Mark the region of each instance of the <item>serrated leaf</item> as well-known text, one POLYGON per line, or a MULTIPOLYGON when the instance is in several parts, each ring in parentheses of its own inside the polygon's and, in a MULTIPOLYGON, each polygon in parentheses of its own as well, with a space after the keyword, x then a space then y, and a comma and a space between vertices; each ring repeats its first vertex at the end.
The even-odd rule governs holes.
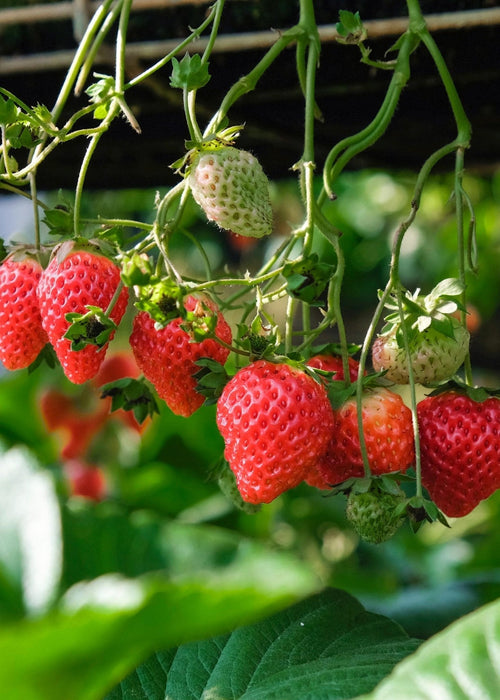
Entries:
POLYGON ((185 89, 189 91, 200 88, 207 84, 210 79, 207 63, 202 63, 202 57, 198 54, 189 55, 187 52, 180 62, 174 56, 172 59, 172 73, 170 79, 170 85, 175 88, 185 89))
MULTIPOLYGON (((189 640, 224 633, 238 625, 245 624, 275 612, 318 589, 318 582, 307 567, 292 557, 273 551, 222 529, 169 523, 144 514, 134 517, 101 517, 113 510, 112 504, 101 504, 85 519, 88 508, 67 512, 65 516, 74 521, 71 538, 65 528, 65 541, 71 552, 70 562, 80 580, 71 585, 58 605, 45 615, 2 626, 0 630, 0 685, 6 698, 31 700, 100 700, 110 688, 158 648, 174 647, 189 640), (135 579, 122 573, 128 567, 135 579)), ((33 508, 33 503, 26 501, 26 508, 33 508)), ((35 553, 44 554, 40 546, 35 553)))
POLYGON ((14 101, 9 98, 5 99, 0 95, 0 125, 7 126, 13 124, 19 120, 19 110, 14 101))
POLYGON ((355 385, 347 383, 346 381, 334 380, 328 383, 327 388, 327 394, 333 409, 338 410, 348 399, 354 395, 355 391, 355 385))
POLYGON ((132 411, 138 423, 143 423, 145 419, 159 413, 159 408, 155 397, 144 378, 138 379, 127 377, 106 384, 101 387, 101 398, 111 397, 112 401, 111 411, 115 411, 121 409, 128 411, 132 411))
POLYGON ((419 641, 409 639, 399 626, 387 619, 364 610, 360 603, 345 592, 329 589, 254 625, 238 628, 231 634, 179 647, 175 652, 158 653, 149 660, 146 668, 141 667, 109 695, 107 700, 116 700, 129 696, 132 686, 138 693, 137 700, 169 699, 176 700, 215 698, 229 700, 338 700, 352 697, 371 688, 393 668, 394 664, 418 648, 419 641), (163 686, 162 694, 156 697, 136 682, 148 672, 150 688, 163 686))

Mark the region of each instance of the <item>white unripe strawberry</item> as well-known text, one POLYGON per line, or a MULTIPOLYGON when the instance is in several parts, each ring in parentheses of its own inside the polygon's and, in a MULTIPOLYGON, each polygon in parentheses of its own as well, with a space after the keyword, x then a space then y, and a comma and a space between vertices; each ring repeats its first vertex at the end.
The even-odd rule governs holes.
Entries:
POLYGON ((272 210, 269 192, 269 182, 259 162, 251 153, 229 146, 199 151, 193 160, 188 177, 188 182, 195 200, 204 211, 208 219, 215 222, 222 228, 241 235, 259 238, 272 232, 272 210))
MULTIPOLYGON (((441 333, 432 326, 412 338, 409 343, 410 361, 415 382, 426 385, 448 379, 455 374, 464 361, 469 347, 469 333, 455 318, 451 319, 453 331, 453 337, 447 336, 441 333)), ((372 353, 372 363, 376 372, 386 370, 386 378, 398 384, 405 384, 409 382, 408 362, 404 348, 398 345, 395 329, 391 333, 379 336, 373 344, 372 353)))

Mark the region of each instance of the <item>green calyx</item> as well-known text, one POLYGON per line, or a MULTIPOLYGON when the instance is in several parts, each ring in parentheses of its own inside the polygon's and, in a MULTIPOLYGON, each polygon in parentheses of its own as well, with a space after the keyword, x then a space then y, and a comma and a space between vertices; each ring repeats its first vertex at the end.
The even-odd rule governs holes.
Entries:
POLYGON ((458 298, 463 294, 464 286, 460 280, 453 278, 442 280, 428 295, 421 295, 418 288, 413 294, 407 290, 401 300, 404 314, 401 313, 396 295, 392 295, 386 303, 386 308, 392 312, 385 317, 386 323, 380 334, 384 336, 394 333, 399 347, 404 347, 403 324, 405 327, 410 341, 430 328, 447 337, 454 339, 457 324, 452 314, 459 310, 464 310, 458 298))

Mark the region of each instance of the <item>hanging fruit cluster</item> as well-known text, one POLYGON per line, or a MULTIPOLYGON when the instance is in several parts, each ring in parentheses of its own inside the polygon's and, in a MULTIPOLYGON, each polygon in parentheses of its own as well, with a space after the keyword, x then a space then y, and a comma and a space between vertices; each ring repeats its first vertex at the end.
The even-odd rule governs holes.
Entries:
MULTIPOLYGON (((205 403, 216 403, 216 426, 226 443, 220 485, 243 508, 268 503, 301 483, 348 496, 346 515, 362 538, 376 543, 390 538, 407 518, 416 530, 423 522, 463 516, 500 487, 500 401, 495 392, 473 386, 467 325, 467 274, 476 263, 465 253, 473 248, 465 232, 464 211, 470 203, 463 188, 464 153, 470 141, 470 126, 438 48, 427 29, 417 1, 408 1, 409 29, 393 47, 397 58, 387 62, 371 60, 360 15, 341 11, 337 30, 341 42, 359 45, 364 63, 393 71, 387 95, 377 115, 364 130, 335 144, 323 164, 323 185, 318 196, 313 129, 318 112, 314 91, 314 78, 321 48, 312 2, 302 2, 299 24, 280 35, 274 46, 252 72, 233 85, 203 132, 197 122, 196 95, 209 81, 208 65, 225 3, 215 2, 204 23, 178 50, 210 26, 212 34, 205 53, 165 58, 172 63, 171 86, 182 90, 189 137, 184 155, 173 165, 180 181, 162 198, 158 198, 154 224, 135 223, 140 234, 131 242, 113 235, 116 221, 84 235, 85 221, 80 214, 83 185, 92 154, 114 118, 122 112, 135 129, 139 127, 125 100, 126 91, 140 82, 141 75, 126 86, 121 68, 86 89, 100 127, 81 130, 90 140, 72 205, 45 210, 45 222, 59 239, 56 245, 39 241, 39 224, 34 245, 9 251, 0 268, 0 358, 7 370, 19 370, 40 361, 50 347, 70 382, 101 387, 107 349, 128 309, 132 317, 129 345, 138 369, 116 373, 100 388, 105 407, 86 422, 60 395, 44 396, 42 407, 48 429, 69 428, 69 440, 62 451, 76 474, 81 451, 74 442, 87 441, 107 419, 110 408, 141 423, 157 410, 157 397, 174 413, 187 419, 205 403), (345 263, 338 232, 328 218, 324 204, 335 197, 335 181, 354 156, 380 139, 395 113, 401 91, 410 78, 410 56, 422 42, 436 64, 457 126, 457 138, 427 158, 418 174, 410 212, 395 232, 388 278, 361 347, 349 344, 342 316, 342 285, 345 263), (305 100, 304 152, 295 167, 306 216, 254 274, 198 279, 178 273, 168 249, 172 236, 182 230, 186 202, 192 197, 212 225, 245 239, 259 239, 273 232, 273 209, 268 180, 256 156, 236 146, 241 126, 227 126, 229 109, 271 67, 275 57, 295 42, 298 76, 305 100), (398 270, 403 237, 417 216, 422 192, 433 165, 450 153, 455 155, 455 200, 457 224, 457 277, 439 281, 427 294, 405 289, 398 270), (319 237, 330 245, 335 263, 321 259, 312 246, 319 237), (275 320, 271 308, 279 299, 286 302, 285 320, 275 320), (418 401, 416 384, 430 387, 427 398, 418 401), (324 343, 324 336, 335 328, 339 343, 324 343), (311 310, 321 309, 321 321, 313 324, 311 310), (407 403, 401 398, 401 385, 409 386, 407 403), (299 334, 296 329, 299 308, 303 319, 299 334)), ((57 126, 68 93, 63 91, 53 110, 28 107, 13 95, 0 96, 3 168, 0 181, 15 190, 31 184, 34 199, 36 169, 56 144, 73 137, 76 122, 90 110, 87 106, 61 127, 57 126), (25 166, 19 166, 10 153, 22 145, 30 149, 25 166)), ((82 88, 90 65, 80 56, 72 66, 70 82, 82 88)), ((475 236, 472 215, 468 236, 475 236)), ((91 493, 100 498, 100 485, 91 493)))

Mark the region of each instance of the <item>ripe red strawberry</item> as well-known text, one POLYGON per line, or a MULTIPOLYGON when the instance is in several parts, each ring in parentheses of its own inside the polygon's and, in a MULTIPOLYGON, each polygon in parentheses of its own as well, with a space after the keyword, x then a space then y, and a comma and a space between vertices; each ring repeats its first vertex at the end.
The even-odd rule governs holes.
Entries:
POLYGON ((92 405, 92 410, 83 411, 73 398, 55 389, 49 389, 43 393, 40 399, 40 408, 43 420, 48 431, 52 433, 58 433, 61 437, 61 456, 66 459, 71 459, 85 455, 92 441, 96 435, 103 428, 109 417, 109 403, 101 402, 92 405))
MULTIPOLYGON (((308 366, 329 372, 334 372, 332 379, 336 381, 344 379, 344 374, 342 358, 338 355, 324 354, 319 354, 310 358, 307 362, 308 366)), ((359 364, 354 358, 350 357, 349 356, 348 360, 350 381, 353 382, 358 378, 359 364)))
POLYGON ((95 501, 100 501, 105 497, 106 491, 106 479, 103 470, 99 467, 95 465, 89 464, 82 460, 73 459, 63 464, 63 468, 68 481, 71 495, 85 498, 95 501))
POLYGON ((36 291, 42 271, 42 267, 34 258, 26 257, 21 260, 11 257, 5 260, 0 267, 0 359, 7 370, 17 370, 29 366, 37 357, 42 349, 49 340, 43 328, 36 291))
MULTIPOLYGON (((106 311, 120 282, 120 270, 110 259, 90 251, 74 250, 61 260, 55 255, 41 276, 38 288, 38 295, 43 326, 46 331, 68 379, 76 384, 81 384, 95 376, 104 360, 108 343, 99 348, 95 345, 87 345, 79 350, 71 350, 71 341, 64 336, 70 325, 65 315, 69 313, 86 313, 88 304, 106 311)), ((110 314, 111 319, 118 325, 126 310, 129 290, 123 288, 110 314)))
POLYGON ((265 360, 259 360, 240 370, 226 385, 217 405, 217 424, 225 442, 225 457, 236 477, 238 488, 244 501, 256 504, 270 502, 285 491, 298 485, 318 460, 326 448, 331 434, 333 422, 332 409, 324 387, 304 372, 285 364, 275 364, 265 360))
MULTIPOLYGON (((405 471, 414 461, 414 437, 411 412, 399 395, 383 387, 377 387, 366 392, 362 400, 363 431, 371 470, 373 474, 378 475, 398 471, 405 471)), ((318 470, 328 484, 335 485, 351 477, 359 477, 364 475, 364 471, 359 439, 356 397, 350 397, 340 409, 334 411, 334 424, 327 451, 317 463, 318 470)))
MULTIPOLYGON (((332 380, 341 382, 344 378, 344 372, 342 359, 339 355, 323 354, 319 354, 310 358, 307 362, 308 366, 329 372, 333 372, 332 380)), ((326 482, 320 471, 315 467, 309 471, 305 480, 308 485, 323 490, 330 489, 331 483, 326 482)), ((359 370, 359 363, 353 357, 348 358, 350 381, 353 382, 357 379, 359 370)))
MULTIPOLYGON (((199 342, 194 342, 189 334, 180 326, 183 322, 181 317, 174 319, 163 328, 156 330, 153 318, 146 311, 140 311, 135 318, 130 343, 137 363, 146 377, 155 387, 159 397, 164 400, 175 414, 188 417, 204 403, 204 396, 196 390, 197 382, 193 375, 201 369, 194 362, 203 357, 209 357, 224 365, 230 351, 212 338, 207 338, 199 342)), ((227 344, 231 344, 232 336, 231 331, 222 314, 213 303, 205 299, 201 302, 193 296, 189 296, 183 301, 187 311, 196 311, 199 307, 201 316, 206 314, 201 305, 208 306, 218 316, 214 334, 227 344)))
POLYGON ((244 236, 261 237, 270 233, 272 228, 272 210, 269 193, 269 182, 258 161, 251 153, 229 146, 202 150, 194 158, 188 177, 188 182, 195 200, 204 211, 208 219, 215 222, 222 228, 244 236))
MULTIPOLYGON (((420 333, 413 335, 409 344, 411 365, 415 382, 425 385, 444 380, 452 377, 463 363, 469 347, 469 333, 456 318, 449 318, 452 329, 452 335, 445 335, 431 326, 420 333)), ((387 370, 385 377, 398 384, 407 384, 409 380, 408 365, 404 347, 399 345, 395 331, 379 336, 375 341, 372 348, 372 363, 375 371, 387 370)))
POLYGON ((421 450, 422 482, 435 504, 449 517, 461 517, 472 511, 480 501, 487 498, 500 487, 500 399, 492 396, 481 402, 476 401, 465 394, 452 391, 446 391, 438 395, 427 397, 417 405, 421 450))

